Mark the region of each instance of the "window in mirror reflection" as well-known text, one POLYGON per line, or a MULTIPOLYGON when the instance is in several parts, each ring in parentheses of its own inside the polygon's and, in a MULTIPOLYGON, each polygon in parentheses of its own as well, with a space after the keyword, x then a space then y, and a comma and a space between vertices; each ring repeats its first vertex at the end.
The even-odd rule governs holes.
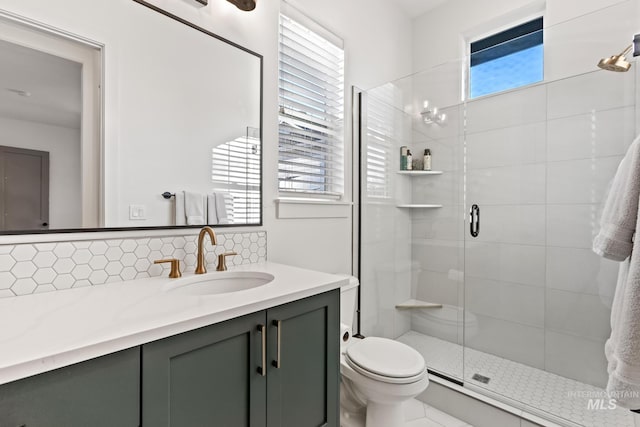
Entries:
POLYGON ((256 224, 260 222, 260 140, 260 132, 258 128, 247 127, 246 134, 235 139, 215 147, 212 150, 211 177, 214 188, 214 193, 223 195, 226 214, 226 223, 256 224))

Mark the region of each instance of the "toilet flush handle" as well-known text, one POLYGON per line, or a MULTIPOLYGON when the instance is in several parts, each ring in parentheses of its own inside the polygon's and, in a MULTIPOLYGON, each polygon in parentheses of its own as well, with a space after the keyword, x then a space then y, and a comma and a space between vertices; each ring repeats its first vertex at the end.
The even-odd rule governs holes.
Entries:
POLYGON ((273 320, 272 324, 276 327, 277 331, 277 355, 276 360, 272 361, 272 365, 276 368, 279 369, 281 366, 281 337, 282 321, 280 320, 273 320))

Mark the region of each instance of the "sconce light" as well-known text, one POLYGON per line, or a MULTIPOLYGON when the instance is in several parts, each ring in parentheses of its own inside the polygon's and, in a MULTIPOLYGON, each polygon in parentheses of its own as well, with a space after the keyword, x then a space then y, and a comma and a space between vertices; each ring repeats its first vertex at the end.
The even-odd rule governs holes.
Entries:
POLYGON ((251 11, 255 9, 256 5, 256 0, 227 0, 241 10, 246 11, 251 11))
POLYGON ((423 109, 420 113, 422 117, 425 124, 437 124, 439 125, 444 123, 446 119, 446 114, 439 112, 437 107, 429 107, 429 101, 425 100, 423 103, 423 109))

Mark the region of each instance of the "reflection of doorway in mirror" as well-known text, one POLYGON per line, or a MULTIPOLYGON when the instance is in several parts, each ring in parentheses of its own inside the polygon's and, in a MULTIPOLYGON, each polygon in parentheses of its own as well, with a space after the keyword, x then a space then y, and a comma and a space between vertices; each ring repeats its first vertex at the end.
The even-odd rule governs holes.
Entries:
POLYGON ((44 151, 30 150, 12 147, 0 146, 0 230, 6 231, 19 230, 35 230, 48 228, 49 214, 49 153, 44 151))
MULTIPOLYGON (((47 201, 48 215, 37 226, 21 222, 8 224, 3 230, 65 229, 100 226, 101 177, 100 172, 100 91, 102 54, 98 46, 89 45, 34 23, 5 19, 0 14, 0 124, 0 145, 49 153, 49 176, 47 201)), ((2 193, 8 206, 16 205, 10 197, 18 197, 27 190, 23 189, 18 194, 2 193)))

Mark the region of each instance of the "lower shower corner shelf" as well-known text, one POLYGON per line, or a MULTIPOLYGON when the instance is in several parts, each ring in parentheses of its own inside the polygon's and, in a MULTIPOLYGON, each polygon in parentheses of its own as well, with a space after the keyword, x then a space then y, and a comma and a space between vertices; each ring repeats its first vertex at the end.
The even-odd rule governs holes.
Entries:
POLYGON ((397 205, 397 207, 398 208, 421 209, 431 209, 442 208, 443 206, 444 205, 436 204, 401 204, 397 205))
POLYGON ((395 305, 396 309, 406 310, 417 309, 438 308, 442 308, 443 304, 433 303, 427 302, 415 299, 411 299, 395 305))

